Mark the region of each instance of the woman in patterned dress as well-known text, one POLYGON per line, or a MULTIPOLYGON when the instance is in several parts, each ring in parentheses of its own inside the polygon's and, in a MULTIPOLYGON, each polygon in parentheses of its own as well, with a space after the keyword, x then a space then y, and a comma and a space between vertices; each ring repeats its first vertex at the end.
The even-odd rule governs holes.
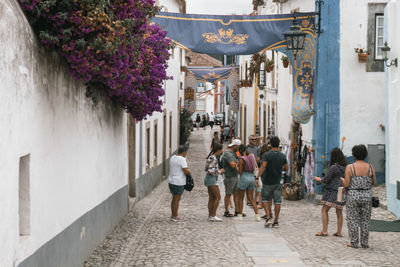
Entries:
POLYGON ((337 232, 332 235, 342 237, 343 214, 342 211, 345 204, 344 202, 337 202, 338 187, 342 187, 342 180, 345 174, 347 162, 342 151, 338 148, 335 148, 331 151, 329 169, 327 175, 322 178, 315 176, 313 180, 326 184, 326 189, 323 195, 321 203, 323 206, 321 211, 322 215, 322 224, 323 226, 322 231, 314 235, 319 236, 328 236, 328 225, 329 217, 328 213, 331 208, 335 208, 338 222, 337 228, 337 232))
POLYGON ((209 221, 216 222, 220 222, 223 220, 216 216, 216 212, 221 198, 220 191, 218 185, 218 175, 224 173, 224 169, 219 169, 218 162, 217 158, 222 155, 223 150, 223 146, 219 143, 215 143, 212 150, 208 156, 205 168, 206 174, 204 183, 208 189, 209 199, 208 203, 209 217, 209 221))
POLYGON ((356 163, 347 166, 345 174, 344 186, 348 187, 346 215, 350 241, 347 245, 349 247, 357 248, 360 240, 362 248, 368 248, 369 230, 371 214, 372 198, 372 186, 376 186, 376 178, 374 169, 372 165, 367 163, 364 161, 368 154, 367 148, 363 145, 358 145, 352 148, 352 153, 356 163), (360 231, 360 237, 359 234, 359 229, 360 231))

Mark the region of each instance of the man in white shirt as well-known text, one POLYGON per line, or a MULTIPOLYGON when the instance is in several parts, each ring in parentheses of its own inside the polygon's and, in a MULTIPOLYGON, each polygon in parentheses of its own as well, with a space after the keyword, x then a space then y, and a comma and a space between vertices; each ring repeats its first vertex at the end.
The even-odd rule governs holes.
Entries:
POLYGON ((213 128, 213 127, 215 120, 215 116, 212 111, 211 114, 209 117, 209 124, 211 128, 212 130, 213 128))
POLYGON ((186 175, 190 175, 190 172, 188 168, 186 159, 187 151, 188 150, 187 146, 180 146, 178 149, 178 154, 171 157, 170 162, 170 167, 169 184, 169 188, 172 195, 171 208, 171 221, 179 221, 184 220, 178 216, 179 202, 184 191, 184 187, 186 184, 186 175))

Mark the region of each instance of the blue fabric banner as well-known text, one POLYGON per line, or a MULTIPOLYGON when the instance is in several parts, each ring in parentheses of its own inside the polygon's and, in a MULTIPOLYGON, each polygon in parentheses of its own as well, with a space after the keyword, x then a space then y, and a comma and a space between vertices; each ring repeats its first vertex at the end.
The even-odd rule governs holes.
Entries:
POLYGON ((317 52, 317 37, 315 31, 315 21, 313 19, 308 21, 304 20, 300 25, 302 31, 307 34, 303 50, 298 51, 296 59, 293 58, 291 51, 288 51, 286 47, 278 48, 276 50, 286 54, 291 60, 293 76, 293 85, 292 108, 291 114, 296 122, 304 124, 308 123, 311 117, 315 112, 313 106, 313 97, 314 89, 315 71, 317 52))
MULTIPOLYGON (((284 33, 289 31, 293 20, 293 14, 268 15, 256 16, 201 15, 161 12, 153 18, 152 22, 159 24, 162 28, 168 32, 167 36, 179 47, 199 53, 231 55, 246 55, 279 48, 286 46, 284 37, 284 33)), ((315 13, 296 13, 296 18, 301 26, 304 20, 309 21, 315 17, 315 13)))
MULTIPOLYGON (((296 13, 296 18, 302 31, 307 34, 304 49, 298 52, 296 60, 292 55, 292 51, 287 51, 284 33, 289 31, 294 18, 292 14, 253 16, 231 16, 199 15, 161 12, 151 21, 160 25, 167 31, 167 35, 178 47, 200 53, 229 55, 230 54, 240 55, 251 54, 272 50, 276 50, 286 54, 291 59, 293 75, 293 91, 292 116, 296 122, 307 124, 314 113, 313 105, 314 77, 317 51, 316 50, 317 37, 315 31, 315 13, 296 13)), ((200 81, 223 81, 229 90, 229 94, 232 110, 237 111, 239 107, 239 90, 237 83, 239 78, 238 71, 236 77, 227 68, 189 68, 186 74, 185 87, 196 88, 200 81), (230 79, 224 79, 227 74, 230 79)))
POLYGON ((229 67, 220 67, 216 68, 200 67, 188 67, 185 74, 185 88, 190 88, 195 89, 200 82, 205 82, 216 83, 220 81, 224 82, 229 90, 230 102, 230 107, 233 112, 237 112, 239 109, 239 89, 238 85, 239 77, 239 66, 233 66, 229 67))

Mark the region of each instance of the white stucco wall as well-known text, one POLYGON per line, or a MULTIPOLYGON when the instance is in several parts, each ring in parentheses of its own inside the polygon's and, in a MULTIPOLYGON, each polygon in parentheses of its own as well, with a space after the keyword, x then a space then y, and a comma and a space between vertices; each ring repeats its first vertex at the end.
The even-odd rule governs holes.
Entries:
POLYGON ((118 107, 101 101, 96 105, 85 95, 85 87, 74 81, 61 63, 57 55, 51 53, 40 46, 17 2, 12 0, 0 1, 0 50, 2 54, 0 61, 0 115, 0 175, 1 179, 0 194, 1 225, 0 232, 0 266, 12 266, 27 257, 81 216, 105 200, 118 190, 127 185, 127 143, 126 114, 118 107), (30 214, 31 234, 23 238, 19 236, 19 216, 18 212, 19 194, 19 158, 30 153, 30 214))
POLYGON ((365 63, 359 63, 354 48, 360 47, 367 48, 368 14, 368 3, 385 3, 388 1, 376 0, 358 0, 356 1, 340 1, 340 8, 341 12, 340 27, 341 34, 340 39, 340 102, 341 115, 340 124, 340 138, 346 137, 343 148, 345 155, 351 155, 351 149, 354 145, 361 144, 385 144, 385 133, 380 129, 379 125, 384 123, 385 118, 384 114, 385 110, 384 72, 366 72, 366 68, 365 63))
MULTIPOLYGON (((140 122, 136 126, 136 179, 147 172, 146 163, 147 156, 146 137, 146 125, 150 125, 150 138, 151 142, 150 151, 150 164, 149 168, 153 168, 162 163, 163 139, 166 139, 167 154, 167 158, 169 158, 170 154, 177 150, 179 142, 179 114, 178 109, 179 97, 183 98, 184 90, 180 90, 180 83, 184 81, 184 72, 181 72, 180 67, 185 65, 185 51, 179 48, 175 48, 169 52, 172 54, 168 63, 167 75, 173 77, 173 79, 165 81, 165 94, 163 108, 167 115, 167 126, 166 136, 163 136, 163 113, 157 112, 140 122), (157 120, 157 138, 157 163, 154 165, 154 125, 157 120), (170 146, 169 139, 170 115, 172 111, 172 145, 170 146), (140 137, 140 131, 142 131, 142 140, 140 137), (169 152, 169 146, 172 149, 169 152)), ((179 4, 174 0, 159 0, 158 4, 163 7, 167 8, 168 12, 174 12, 179 13, 179 4)))
MULTIPOLYGON (((238 127, 239 131, 237 135, 239 135, 242 141, 243 142, 247 142, 247 137, 252 134, 254 134, 255 107, 255 90, 254 85, 251 87, 244 87, 240 88, 240 103, 242 107, 241 113, 239 108, 238 117, 239 115, 238 122, 238 127), (246 119, 245 116, 245 106, 246 108, 246 119)), ((242 79, 245 80, 245 67, 246 61, 248 66, 250 65, 251 56, 240 56, 238 62, 241 67, 242 71, 242 79)))
MULTIPOLYGON (((387 103, 386 114, 386 137, 387 143, 386 168, 386 183, 388 195, 388 209, 400 217, 400 200, 397 199, 397 182, 400 182, 400 165, 398 164, 400 160, 400 138, 399 134, 400 130, 400 74, 399 65, 397 68, 393 66, 386 69, 386 99, 387 103)), ((400 36, 398 33, 398 26, 400 22, 400 2, 397 0, 389 2, 385 12, 385 20, 386 30, 385 34, 388 44, 391 48, 389 56, 390 60, 396 58, 400 59, 400 36)))

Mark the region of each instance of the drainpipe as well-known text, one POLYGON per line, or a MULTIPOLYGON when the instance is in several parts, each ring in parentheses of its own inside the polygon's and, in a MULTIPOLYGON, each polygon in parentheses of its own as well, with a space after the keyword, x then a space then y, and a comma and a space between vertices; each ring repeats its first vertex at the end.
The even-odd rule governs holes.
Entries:
POLYGON ((140 131, 139 138, 140 136, 139 147, 139 178, 142 174, 143 168, 142 160, 143 150, 143 121, 140 121, 140 131))
POLYGON ((329 131, 329 104, 327 101, 325 109, 325 118, 326 122, 325 129, 325 150, 324 155, 325 157, 323 161, 323 168, 325 168, 325 163, 328 157, 328 151, 329 131))
MULTIPOLYGON (((258 119, 258 88, 257 83, 258 85, 258 78, 256 73, 254 81, 254 125, 253 134, 256 134, 257 123, 258 119)), ((243 137, 246 138, 248 137, 243 137)))

